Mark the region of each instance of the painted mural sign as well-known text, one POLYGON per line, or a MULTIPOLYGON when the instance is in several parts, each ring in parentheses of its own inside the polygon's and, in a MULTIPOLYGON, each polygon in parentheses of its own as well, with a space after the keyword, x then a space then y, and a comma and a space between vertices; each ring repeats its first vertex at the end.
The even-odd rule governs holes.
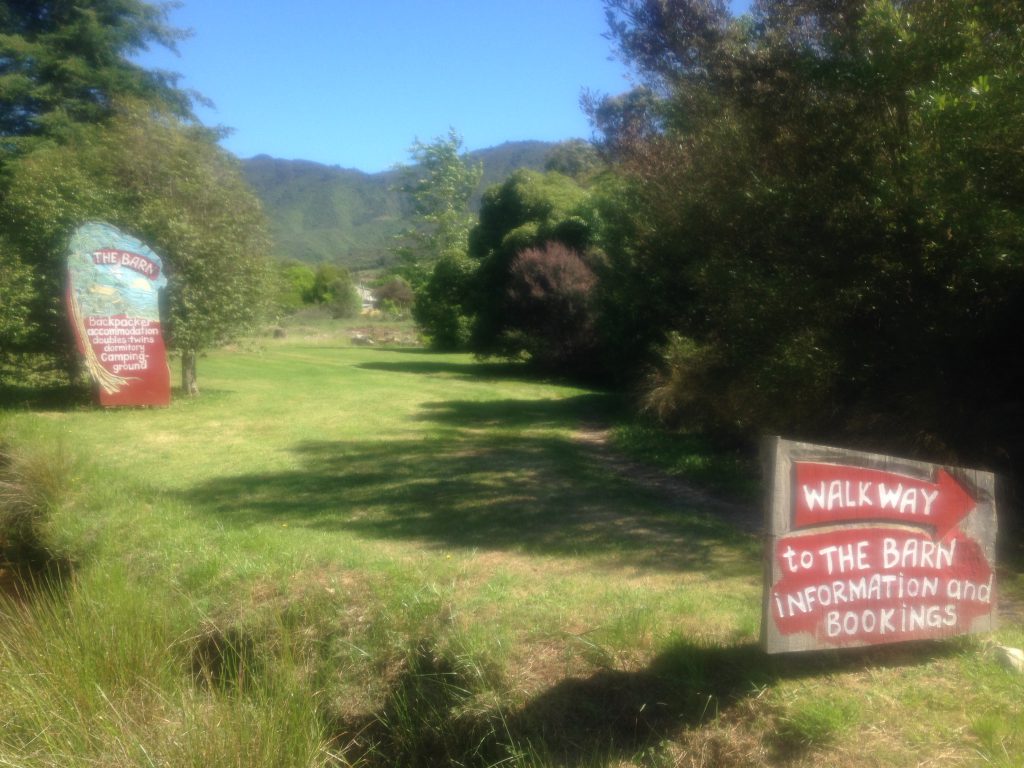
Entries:
POLYGON ((170 403, 170 379, 159 313, 159 290, 166 285, 162 261, 149 247, 106 223, 91 222, 80 227, 72 238, 67 256, 68 283, 66 300, 78 350, 89 373, 96 385, 100 404, 104 406, 164 406, 170 403))
POLYGON ((770 483, 767 504, 769 532, 766 566, 763 636, 768 653, 858 646, 945 637, 994 629, 996 620, 995 547, 996 519, 993 474, 772 438, 765 448, 766 475, 770 483))

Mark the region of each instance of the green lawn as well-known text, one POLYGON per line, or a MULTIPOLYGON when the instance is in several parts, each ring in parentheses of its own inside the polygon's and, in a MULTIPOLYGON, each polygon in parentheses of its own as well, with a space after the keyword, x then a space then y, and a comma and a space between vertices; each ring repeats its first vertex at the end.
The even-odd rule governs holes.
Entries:
MULTIPOLYGON (((790 660, 768 659, 757 649, 761 592, 760 541, 612 470, 576 434, 581 425, 613 418, 617 401, 604 393, 539 381, 516 367, 409 349, 355 348, 336 340, 293 338, 215 354, 200 361, 201 397, 160 410, 11 409, 0 415, 0 431, 17 450, 44 452, 68 467, 69 489, 44 534, 51 549, 69 562, 70 577, 27 598, 0 597, 0 766, 643 765, 1019 765, 1024 756, 1024 679, 999 668, 989 650, 995 642, 1024 647, 1024 627, 1009 622, 992 638, 790 660)), ((1010 573, 1004 588, 1020 596, 1020 577, 1010 573)))

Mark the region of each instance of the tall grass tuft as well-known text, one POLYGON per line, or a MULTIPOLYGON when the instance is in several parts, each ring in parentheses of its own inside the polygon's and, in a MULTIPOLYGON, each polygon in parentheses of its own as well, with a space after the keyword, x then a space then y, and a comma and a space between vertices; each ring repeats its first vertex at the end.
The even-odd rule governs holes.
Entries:
POLYGON ((59 442, 56 446, 36 445, 15 448, 0 442, 0 566, 6 563, 17 568, 27 567, 33 570, 56 558, 48 543, 48 526, 53 514, 63 502, 69 487, 72 467, 70 457, 59 442))
POLYGON ((517 754, 507 728, 505 708, 497 692, 486 683, 487 672, 471 657, 458 654, 455 649, 438 647, 433 640, 424 639, 410 649, 381 708, 364 719, 346 723, 336 737, 346 748, 346 756, 365 766, 419 766, 446 765, 487 766, 505 764, 517 754))
POLYGON ((264 765, 304 767, 327 763, 327 750, 316 711, 316 696, 303 689, 292 660, 282 653, 245 687, 197 685, 190 671, 191 634, 203 618, 188 600, 169 592, 156 599, 150 584, 140 585, 120 568, 93 569, 60 592, 40 592, 30 602, 0 598, 0 765, 35 766, 219 766, 264 765))

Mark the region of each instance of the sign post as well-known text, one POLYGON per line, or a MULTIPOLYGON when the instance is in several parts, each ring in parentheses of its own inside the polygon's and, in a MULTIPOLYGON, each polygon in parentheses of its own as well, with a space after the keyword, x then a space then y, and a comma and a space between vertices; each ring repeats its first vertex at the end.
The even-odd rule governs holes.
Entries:
POLYGON ((766 573, 762 631, 766 652, 774 653, 934 639, 994 629, 996 620, 994 478, 993 474, 773 438, 765 446, 769 540, 766 552, 766 573))
POLYGON ((67 257, 68 279, 66 302, 78 350, 91 377, 96 385, 100 404, 104 406, 167 406, 170 402, 170 378, 159 313, 159 292, 167 283, 161 259, 145 245, 108 224, 93 222, 81 226, 72 237, 67 257))

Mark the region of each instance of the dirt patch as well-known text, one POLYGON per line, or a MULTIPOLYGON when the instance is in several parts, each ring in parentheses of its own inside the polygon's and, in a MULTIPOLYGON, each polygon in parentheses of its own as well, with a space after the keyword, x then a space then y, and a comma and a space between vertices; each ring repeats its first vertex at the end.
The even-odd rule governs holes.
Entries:
POLYGON ((30 602, 34 596, 42 590, 64 588, 73 576, 73 563, 64 559, 51 559, 37 562, 15 563, 0 560, 0 596, 6 597, 22 604, 30 602))
POLYGON ((720 499, 656 468, 636 461, 616 451, 610 444, 610 429, 595 425, 583 425, 575 432, 574 439, 581 444, 596 462, 614 474, 640 486, 658 492, 671 502, 682 506, 697 507, 745 532, 760 535, 765 533, 764 516, 762 511, 755 506, 739 504, 720 499))
POLYGON ((393 328, 369 326, 354 328, 349 332, 349 337, 353 345, 360 346, 392 346, 417 347, 421 345, 419 338, 415 332, 398 330, 393 328))
POLYGON ((11 568, 0 565, 0 595, 4 595, 20 601, 23 597, 23 582, 11 568))

